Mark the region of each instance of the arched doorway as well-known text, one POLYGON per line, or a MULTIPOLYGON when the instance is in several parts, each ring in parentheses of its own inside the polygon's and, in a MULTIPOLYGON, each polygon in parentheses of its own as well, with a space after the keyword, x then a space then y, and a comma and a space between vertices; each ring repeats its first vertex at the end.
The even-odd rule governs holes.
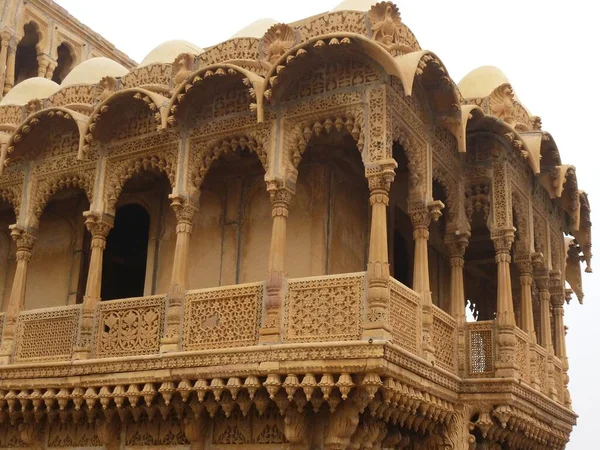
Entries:
POLYGON ((15 84, 30 78, 38 76, 37 45, 39 41, 38 26, 31 22, 24 25, 24 35, 17 47, 15 59, 15 84))
POLYGON ((114 227, 108 235, 103 261, 103 272, 101 294, 102 300, 109 300, 143 296, 146 273, 149 233, 150 229, 150 216, 144 207, 138 204, 128 204, 117 209, 114 227))
POLYGON ((53 81, 60 84, 71 70, 73 68, 74 58, 70 48, 67 44, 61 43, 57 49, 57 66, 54 71, 52 78, 52 82, 53 81))

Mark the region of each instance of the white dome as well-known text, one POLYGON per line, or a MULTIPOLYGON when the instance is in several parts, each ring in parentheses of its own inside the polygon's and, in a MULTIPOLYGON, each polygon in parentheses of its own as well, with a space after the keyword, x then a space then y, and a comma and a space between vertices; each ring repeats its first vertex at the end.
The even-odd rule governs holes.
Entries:
POLYGON ((203 49, 187 41, 181 40, 170 40, 162 43, 149 52, 139 65, 138 67, 145 66, 151 64, 156 64, 160 63, 162 64, 173 63, 176 57, 183 53, 190 53, 196 55, 204 52, 203 49))
POLYGON ((262 38, 263 36, 269 28, 279 22, 271 18, 264 18, 255 21, 243 28, 233 35, 232 34, 231 38, 241 38, 245 37, 256 38, 262 38))
POLYGON ((503 84, 510 83, 505 74, 498 68, 494 66, 482 66, 471 71, 458 83, 458 87, 462 95, 466 98, 480 98, 485 97, 492 93, 497 87, 503 84))
POLYGON ((372 6, 379 2, 376 0, 344 0, 334 8, 330 12, 343 11, 361 11, 365 12, 370 10, 372 6))
POLYGON ((127 74, 128 70, 120 64, 106 57, 95 57, 84 61, 71 70, 62 82, 60 87, 83 84, 97 84, 104 76, 121 77, 127 74))
POLYGON ((0 106, 7 105, 26 105, 30 100, 47 98, 59 90, 60 86, 56 83, 43 77, 34 77, 25 80, 16 85, 4 96, 0 102, 0 106))

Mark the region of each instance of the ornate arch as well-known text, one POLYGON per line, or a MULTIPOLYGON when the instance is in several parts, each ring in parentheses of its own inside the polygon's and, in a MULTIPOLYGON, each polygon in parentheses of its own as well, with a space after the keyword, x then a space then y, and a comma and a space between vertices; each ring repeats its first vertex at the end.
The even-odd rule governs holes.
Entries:
MULTIPOLYGON (((128 101, 140 103, 146 107, 153 115, 158 130, 164 130, 167 126, 168 99, 159 94, 140 88, 129 88, 112 93, 95 107, 87 122, 84 133, 84 138, 85 142, 82 146, 78 156, 81 160, 84 155, 89 149, 92 142, 97 139, 101 139, 101 133, 99 130, 103 121, 106 121, 106 117, 113 112, 111 105, 118 101, 128 101)), ((117 115, 123 108, 114 108, 117 115)))
POLYGON ((451 177, 449 173, 434 160, 432 174, 432 178, 440 184, 444 191, 446 198, 444 204, 445 208, 444 209, 448 217, 447 224, 449 225, 458 223, 459 215, 457 208, 459 207, 458 190, 458 183, 451 177))
POLYGON ((19 149, 29 141, 35 138, 35 134, 36 130, 40 130, 45 131, 52 128, 51 124, 46 123, 53 120, 73 122, 76 126, 77 131, 79 138, 79 147, 78 156, 84 141, 84 136, 86 125, 88 118, 82 114, 66 108, 60 107, 50 107, 36 112, 27 117, 14 131, 10 136, 5 150, 0 157, 0 176, 4 166, 9 166, 11 158, 8 155, 19 156, 19 149))
POLYGON ((222 155, 240 150, 248 150, 257 155, 257 156, 266 173, 268 170, 268 146, 269 134, 265 133, 266 129, 262 128, 258 130, 243 131, 238 133, 233 133, 229 136, 202 142, 198 144, 199 150, 192 153, 193 157, 189 162, 188 189, 192 192, 200 189, 213 163, 221 157, 222 155))
POLYGON ((529 210, 526 199, 512 186, 511 196, 512 194, 512 205, 516 215, 513 213, 513 225, 516 229, 515 238, 516 249, 518 254, 523 255, 530 255, 532 250, 532 242, 530 230, 529 210))
POLYGON ((50 176, 35 181, 29 208, 34 223, 38 222, 48 202, 53 195, 64 189, 71 188, 82 189, 91 205, 93 198, 93 192, 95 177, 95 171, 71 171, 51 174, 50 176))
POLYGON ((114 211, 121 193, 126 182, 135 175, 147 171, 155 171, 166 175, 173 190, 175 186, 176 179, 178 151, 177 146, 169 146, 165 147, 159 147, 147 152, 135 155, 109 163, 106 170, 107 176, 104 186, 104 208, 110 212, 114 211))
POLYGON ((261 76, 233 64, 228 64, 214 64, 203 67, 190 74, 176 89, 168 104, 168 116, 166 120, 168 126, 174 126, 177 122, 177 118, 181 116, 182 112, 186 107, 188 103, 189 93, 196 89, 200 88, 206 80, 212 79, 214 77, 222 77, 233 76, 241 78, 242 83, 249 88, 250 96, 257 103, 251 103, 248 105, 249 109, 256 112, 258 122, 262 122, 264 117, 263 110, 263 88, 264 80, 261 76))
POLYGON ((311 139, 316 136, 327 135, 335 132, 349 134, 354 139, 361 154, 364 162, 369 160, 368 155, 363 154, 364 146, 364 141, 363 128, 364 120, 363 115, 358 108, 349 107, 351 108, 343 108, 336 111, 324 111, 318 114, 292 121, 285 127, 285 142, 284 149, 285 153, 284 157, 289 169, 297 170, 306 149, 311 139))
POLYGON ((10 204, 13 208, 14 213, 16 218, 18 219, 20 211, 22 195, 22 186, 6 186, 4 187, 0 187, 0 199, 10 204))
POLYGON ((325 49, 333 48, 345 51, 354 50, 354 54, 360 54, 380 65, 388 74, 398 77, 404 85, 406 84, 402 74, 395 60, 384 47, 364 36, 354 33, 342 32, 313 37, 291 48, 273 61, 273 64, 264 80, 262 92, 266 100, 271 103, 275 103, 285 95, 286 90, 296 78, 292 76, 294 67, 299 62, 308 58, 313 54, 325 49))

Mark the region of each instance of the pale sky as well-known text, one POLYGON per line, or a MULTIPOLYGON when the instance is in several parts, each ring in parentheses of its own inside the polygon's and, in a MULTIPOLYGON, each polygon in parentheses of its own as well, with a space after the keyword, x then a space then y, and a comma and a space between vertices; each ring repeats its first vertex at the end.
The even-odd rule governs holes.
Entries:
MULTIPOLYGON (((600 44, 599 5, 596 0, 506 0, 502 1, 466 0, 396 0, 404 21, 416 36, 422 48, 434 51, 441 59, 456 83, 471 70, 482 65, 496 65, 504 71, 520 99, 532 113, 541 117, 544 129, 552 134, 559 147, 563 163, 576 165, 579 188, 588 191, 592 210, 592 222, 600 226, 595 212, 600 211, 600 171, 595 165, 599 159, 595 152, 600 150, 595 133, 600 127, 597 110, 600 105, 600 66, 597 48, 600 44)), ((184 39, 203 47, 222 42, 249 23, 259 18, 269 17, 281 22, 290 22, 330 10, 340 2, 333 0, 239 0, 217 1, 195 0, 104 0, 97 2, 86 0, 55 0, 78 19, 102 35, 135 60, 140 61, 153 48, 165 40, 184 39)), ((570 390, 575 410, 580 416, 567 450, 587 450, 600 448, 600 388, 596 380, 600 378, 600 281, 595 275, 583 274, 585 297, 583 307, 574 300, 566 307, 565 322, 568 327, 567 348, 570 364, 570 390)), ((593 241, 600 245, 596 232, 593 241)))

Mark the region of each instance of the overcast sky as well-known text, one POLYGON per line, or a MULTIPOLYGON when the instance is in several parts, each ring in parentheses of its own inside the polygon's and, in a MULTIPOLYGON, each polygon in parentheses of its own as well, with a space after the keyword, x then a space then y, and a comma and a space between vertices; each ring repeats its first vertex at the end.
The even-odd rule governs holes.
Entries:
MULTIPOLYGON (((456 83, 472 69, 482 65, 499 66, 509 78, 518 96, 532 114, 541 116, 544 129, 552 134, 559 147, 563 163, 576 165, 580 189, 588 191, 593 211, 600 211, 600 187, 597 163, 600 95, 599 90, 600 81, 598 47, 600 43, 600 27, 597 23, 600 9, 596 0, 549 1, 533 0, 505 0, 501 2, 478 0, 397 0, 404 22, 412 29, 423 48, 435 52, 444 63, 456 83)), ((216 1, 198 0, 105 0, 96 3, 88 0, 56 0, 59 4, 84 23, 109 40, 135 60, 140 61, 153 48, 165 40, 184 39, 203 47, 222 42, 249 23, 259 18, 269 17, 281 22, 290 22, 330 10, 338 4, 337 0, 243 0, 216 1)), ((575 410, 580 416, 567 450, 586 450, 600 448, 600 389, 596 379, 600 379, 600 282, 595 275, 584 274, 584 288, 586 295, 583 307, 575 301, 566 307, 565 322, 569 328, 567 342, 570 365, 570 389, 575 410)), ((600 226, 593 212, 591 220, 600 226)), ((594 241, 600 245, 597 232, 594 241)))

